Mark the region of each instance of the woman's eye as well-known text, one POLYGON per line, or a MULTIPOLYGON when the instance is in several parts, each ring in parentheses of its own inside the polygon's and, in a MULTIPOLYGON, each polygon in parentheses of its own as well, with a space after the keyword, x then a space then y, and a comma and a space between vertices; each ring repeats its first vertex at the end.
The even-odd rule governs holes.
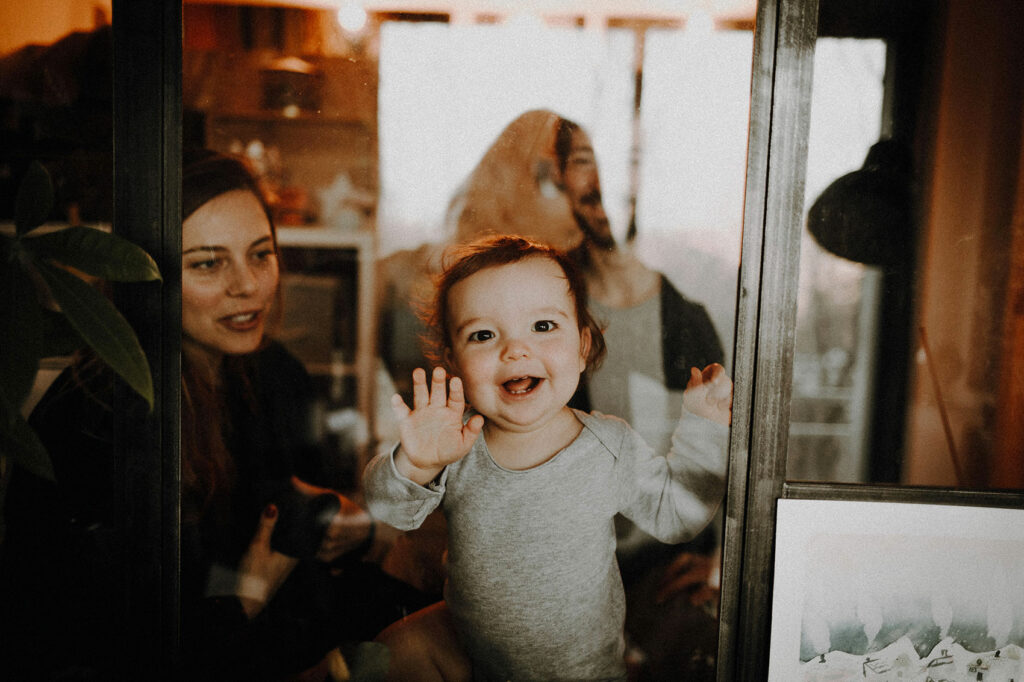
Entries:
POLYGON ((203 260, 195 261, 189 264, 189 268, 198 271, 207 271, 215 269, 220 264, 220 259, 214 258, 203 260))
POLYGON ((253 257, 258 261, 262 262, 267 260, 273 257, 276 257, 277 253, 274 249, 263 249, 253 254, 253 257))
POLYGON ((550 320, 541 320, 534 323, 533 327, 533 331, 541 332, 545 332, 554 331, 557 327, 556 323, 550 320))
POLYGON ((468 337, 468 341, 472 343, 475 342, 481 342, 486 341, 493 338, 494 334, 489 330, 478 330, 470 333, 468 337))

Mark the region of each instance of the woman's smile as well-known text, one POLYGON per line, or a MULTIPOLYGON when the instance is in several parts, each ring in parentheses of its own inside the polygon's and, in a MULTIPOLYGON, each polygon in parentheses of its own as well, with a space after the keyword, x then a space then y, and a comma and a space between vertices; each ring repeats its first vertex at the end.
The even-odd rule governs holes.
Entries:
POLYGON ((262 309, 233 314, 221 318, 221 323, 234 331, 243 332, 247 332, 260 327, 262 324, 265 312, 262 309))
POLYGON ((202 206, 184 221, 182 233, 182 323, 183 335, 189 349, 199 351, 214 361, 225 355, 238 355, 255 351, 263 339, 269 311, 275 300, 279 279, 277 257, 271 225, 258 198, 247 190, 235 190, 218 196, 202 206))

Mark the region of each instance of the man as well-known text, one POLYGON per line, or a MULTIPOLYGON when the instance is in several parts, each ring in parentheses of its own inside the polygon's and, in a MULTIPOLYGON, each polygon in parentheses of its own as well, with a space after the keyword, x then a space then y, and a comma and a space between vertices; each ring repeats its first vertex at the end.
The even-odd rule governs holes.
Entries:
MULTIPOLYGON (((560 118, 554 146, 560 184, 584 238, 572 252, 584 268, 592 312, 604 325, 608 352, 602 367, 586 376, 572 405, 619 416, 630 422, 658 452, 668 452, 673 425, 682 407, 682 395, 691 367, 725 362, 720 340, 704 307, 683 297, 663 274, 647 268, 626 245, 617 244, 604 209, 596 157, 588 134, 574 122, 560 118)), ((627 593, 627 632, 640 679, 714 679, 717 636, 716 620, 701 607, 717 611, 718 529, 713 523, 695 541, 670 547, 655 540, 622 517, 616 517, 617 553, 627 593)))
POLYGON ((577 404, 584 409, 596 409, 623 417, 632 423, 650 422, 652 406, 664 422, 641 431, 657 451, 667 451, 671 430, 681 406, 681 395, 692 367, 725 362, 721 342, 704 307, 681 296, 664 275, 645 266, 627 246, 617 245, 603 206, 597 163, 588 134, 576 124, 562 117, 557 130, 554 147, 560 182, 583 238, 573 252, 586 274, 590 301, 613 337, 605 364, 588 379, 587 394, 577 396, 577 404), (667 395, 651 395, 659 387, 669 390, 667 395))

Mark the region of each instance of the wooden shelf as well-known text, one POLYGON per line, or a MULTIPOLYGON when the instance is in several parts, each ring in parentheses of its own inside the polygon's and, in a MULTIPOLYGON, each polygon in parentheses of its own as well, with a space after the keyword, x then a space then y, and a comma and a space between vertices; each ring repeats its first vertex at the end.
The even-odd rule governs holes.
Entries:
POLYGON ((294 116, 289 116, 278 110, 271 110, 262 109, 258 110, 207 112, 207 120, 213 123, 254 123, 318 125, 346 125, 356 127, 366 127, 369 123, 355 116, 339 114, 326 114, 314 112, 301 112, 294 116))
POLYGON ((370 231, 356 231, 340 229, 321 225, 310 225, 306 226, 277 226, 277 239, 279 246, 287 248, 319 248, 342 249, 356 249, 360 251, 360 255, 372 255, 374 236, 370 231))

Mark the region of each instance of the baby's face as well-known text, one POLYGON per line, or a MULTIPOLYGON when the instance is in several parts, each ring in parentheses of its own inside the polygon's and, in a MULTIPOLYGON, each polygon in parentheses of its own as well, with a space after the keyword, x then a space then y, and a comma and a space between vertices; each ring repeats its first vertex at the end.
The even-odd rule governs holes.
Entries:
POLYGON ((451 332, 449 359, 464 383, 468 402, 488 419, 489 427, 520 432, 531 432, 543 427, 563 410, 577 388, 580 374, 585 368, 588 338, 581 336, 568 283, 560 266, 550 258, 535 256, 516 263, 484 269, 454 285, 449 294, 448 311, 451 332))

